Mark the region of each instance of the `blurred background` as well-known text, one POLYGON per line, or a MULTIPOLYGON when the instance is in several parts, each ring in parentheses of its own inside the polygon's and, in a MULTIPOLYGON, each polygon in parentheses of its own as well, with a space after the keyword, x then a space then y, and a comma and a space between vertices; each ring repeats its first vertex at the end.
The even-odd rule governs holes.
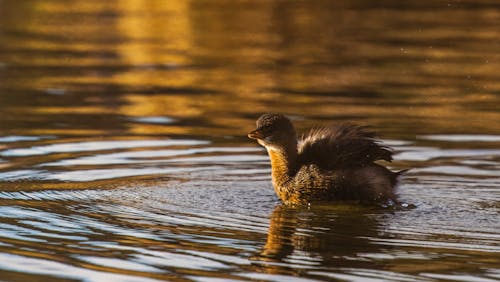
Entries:
POLYGON ((341 279, 349 281, 363 279, 411 281, 419 280, 492 281, 499 279, 500 209, 500 4, 496 1, 402 1, 181 0, 177 1, 111 0, 0 0, 0 215, 0 280, 5 281, 145 281, 168 280, 191 281, 304 281, 341 279), (370 210, 302 211, 281 207, 271 188, 269 164, 265 152, 245 136, 263 112, 279 112, 291 116, 300 132, 317 125, 349 121, 372 126, 397 153, 392 169, 412 168, 399 188, 402 199, 418 208, 389 214, 370 210))
POLYGON ((2 1, 0 36, 1 114, 3 118, 0 129, 5 134, 97 136, 110 135, 192 135, 212 138, 227 135, 241 137, 251 127, 254 119, 262 112, 277 111, 311 120, 339 121, 350 120, 374 126, 382 131, 408 138, 423 133, 499 133, 499 20, 498 6, 487 1, 438 1, 433 3, 385 1, 370 5, 362 1, 193 1, 29 1, 2 1), (155 121, 170 125, 147 122, 150 117, 164 117, 155 121))

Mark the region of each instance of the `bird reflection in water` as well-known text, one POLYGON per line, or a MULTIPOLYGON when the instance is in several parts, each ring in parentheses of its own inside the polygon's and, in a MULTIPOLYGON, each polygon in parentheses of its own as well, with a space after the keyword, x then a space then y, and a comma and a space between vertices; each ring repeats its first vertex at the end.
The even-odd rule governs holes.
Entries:
POLYGON ((333 267, 337 268, 348 267, 374 267, 374 263, 361 254, 384 252, 379 245, 375 244, 369 239, 378 236, 379 228, 376 215, 388 211, 375 208, 344 205, 328 206, 295 207, 281 204, 277 206, 271 214, 269 230, 266 243, 259 255, 252 259, 263 266, 262 272, 273 273, 283 272, 280 262, 297 264, 293 271, 299 273, 318 267, 333 267))

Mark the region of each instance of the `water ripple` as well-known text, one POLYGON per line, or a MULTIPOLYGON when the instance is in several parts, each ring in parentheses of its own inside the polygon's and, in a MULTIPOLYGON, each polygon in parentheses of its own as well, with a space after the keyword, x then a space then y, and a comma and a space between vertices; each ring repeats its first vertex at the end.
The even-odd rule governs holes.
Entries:
POLYGON ((87 268, 74 266, 66 263, 59 262, 56 260, 52 260, 42 259, 4 253, 0 253, 0 268, 2 269, 26 273, 30 273, 42 275, 48 275, 56 277, 60 277, 70 279, 77 279, 82 281, 97 282, 105 281, 114 282, 124 281, 135 282, 156 282, 162 280, 136 276, 129 274, 117 274, 106 271, 100 271, 87 268))
POLYGON ((130 119, 133 120, 133 121, 142 123, 159 124, 169 124, 175 122, 175 119, 163 116, 146 116, 144 117, 135 117, 130 119))
POLYGON ((427 140, 440 141, 455 142, 500 142, 500 136, 498 135, 475 135, 457 134, 453 134, 451 135, 424 135, 418 136, 416 137, 422 139, 427 140))
POLYGON ((36 146, 29 148, 22 148, 10 149, 0 152, 0 156, 9 157, 17 157, 28 156, 43 155, 57 153, 83 152, 94 151, 118 149, 149 147, 174 146, 185 146, 204 145, 210 142, 195 140, 118 140, 116 141, 99 141, 81 142, 69 143, 53 144, 41 146, 36 146))
MULTIPOLYGON (((125 152, 105 154, 98 154, 79 158, 59 160, 59 161, 40 164, 40 166, 66 166, 89 165, 129 164, 142 163, 153 163, 178 162, 188 160, 195 162, 201 161, 204 159, 194 158, 184 159, 176 158, 172 160, 159 159, 157 158, 174 157, 207 153, 214 154, 218 154, 218 156, 214 156, 206 157, 210 160, 219 161, 221 157, 231 158, 230 161, 239 161, 244 160, 248 161, 257 156, 241 155, 220 156, 220 154, 227 153, 235 153, 254 152, 258 150, 254 148, 239 148, 217 147, 207 147, 203 148, 199 148, 170 150, 152 150, 125 152)), ((265 158, 261 157, 257 160, 265 160, 265 158)))
POLYGON ((489 158, 496 157, 500 156, 500 149, 443 149, 428 147, 410 147, 404 151, 400 152, 395 155, 395 160, 408 161, 418 161, 422 162, 427 161, 434 159, 441 158, 453 158, 476 157, 484 157, 489 158))
POLYGON ((19 136, 13 135, 11 136, 6 136, 0 137, 0 143, 9 143, 25 141, 37 141, 43 139, 55 138, 51 136, 19 136))

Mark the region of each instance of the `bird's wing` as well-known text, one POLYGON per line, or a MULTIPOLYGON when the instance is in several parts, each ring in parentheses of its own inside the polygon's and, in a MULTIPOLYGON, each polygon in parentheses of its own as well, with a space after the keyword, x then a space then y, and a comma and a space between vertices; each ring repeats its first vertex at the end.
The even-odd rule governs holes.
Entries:
POLYGON ((367 127, 350 124, 337 125, 314 129, 302 137, 298 145, 298 161, 302 164, 308 164, 312 163, 316 164, 323 169, 334 169, 364 166, 373 163, 374 161, 381 160, 392 161, 392 152, 389 148, 382 145, 376 138, 376 133, 366 128, 367 127))

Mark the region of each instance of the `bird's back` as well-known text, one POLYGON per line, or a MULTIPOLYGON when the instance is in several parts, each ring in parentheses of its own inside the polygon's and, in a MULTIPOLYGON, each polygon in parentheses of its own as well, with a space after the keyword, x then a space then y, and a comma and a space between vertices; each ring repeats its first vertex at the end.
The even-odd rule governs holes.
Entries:
POLYGON ((291 202, 299 202, 298 199, 306 202, 318 200, 352 200, 366 202, 383 202, 396 199, 394 190, 399 173, 395 173, 375 162, 379 160, 392 161, 392 151, 387 147, 383 146, 377 138, 375 133, 366 127, 349 124, 325 127, 312 130, 301 138, 298 145, 298 170, 292 185, 294 193, 290 193, 291 202))
POLYGON ((374 132, 365 127, 351 124, 342 124, 337 126, 331 126, 314 129, 305 135, 299 140, 298 149, 298 159, 299 165, 315 164, 322 169, 326 170, 343 169, 362 167, 373 164, 376 160, 381 160, 392 161, 392 152, 389 148, 381 145, 374 132))

